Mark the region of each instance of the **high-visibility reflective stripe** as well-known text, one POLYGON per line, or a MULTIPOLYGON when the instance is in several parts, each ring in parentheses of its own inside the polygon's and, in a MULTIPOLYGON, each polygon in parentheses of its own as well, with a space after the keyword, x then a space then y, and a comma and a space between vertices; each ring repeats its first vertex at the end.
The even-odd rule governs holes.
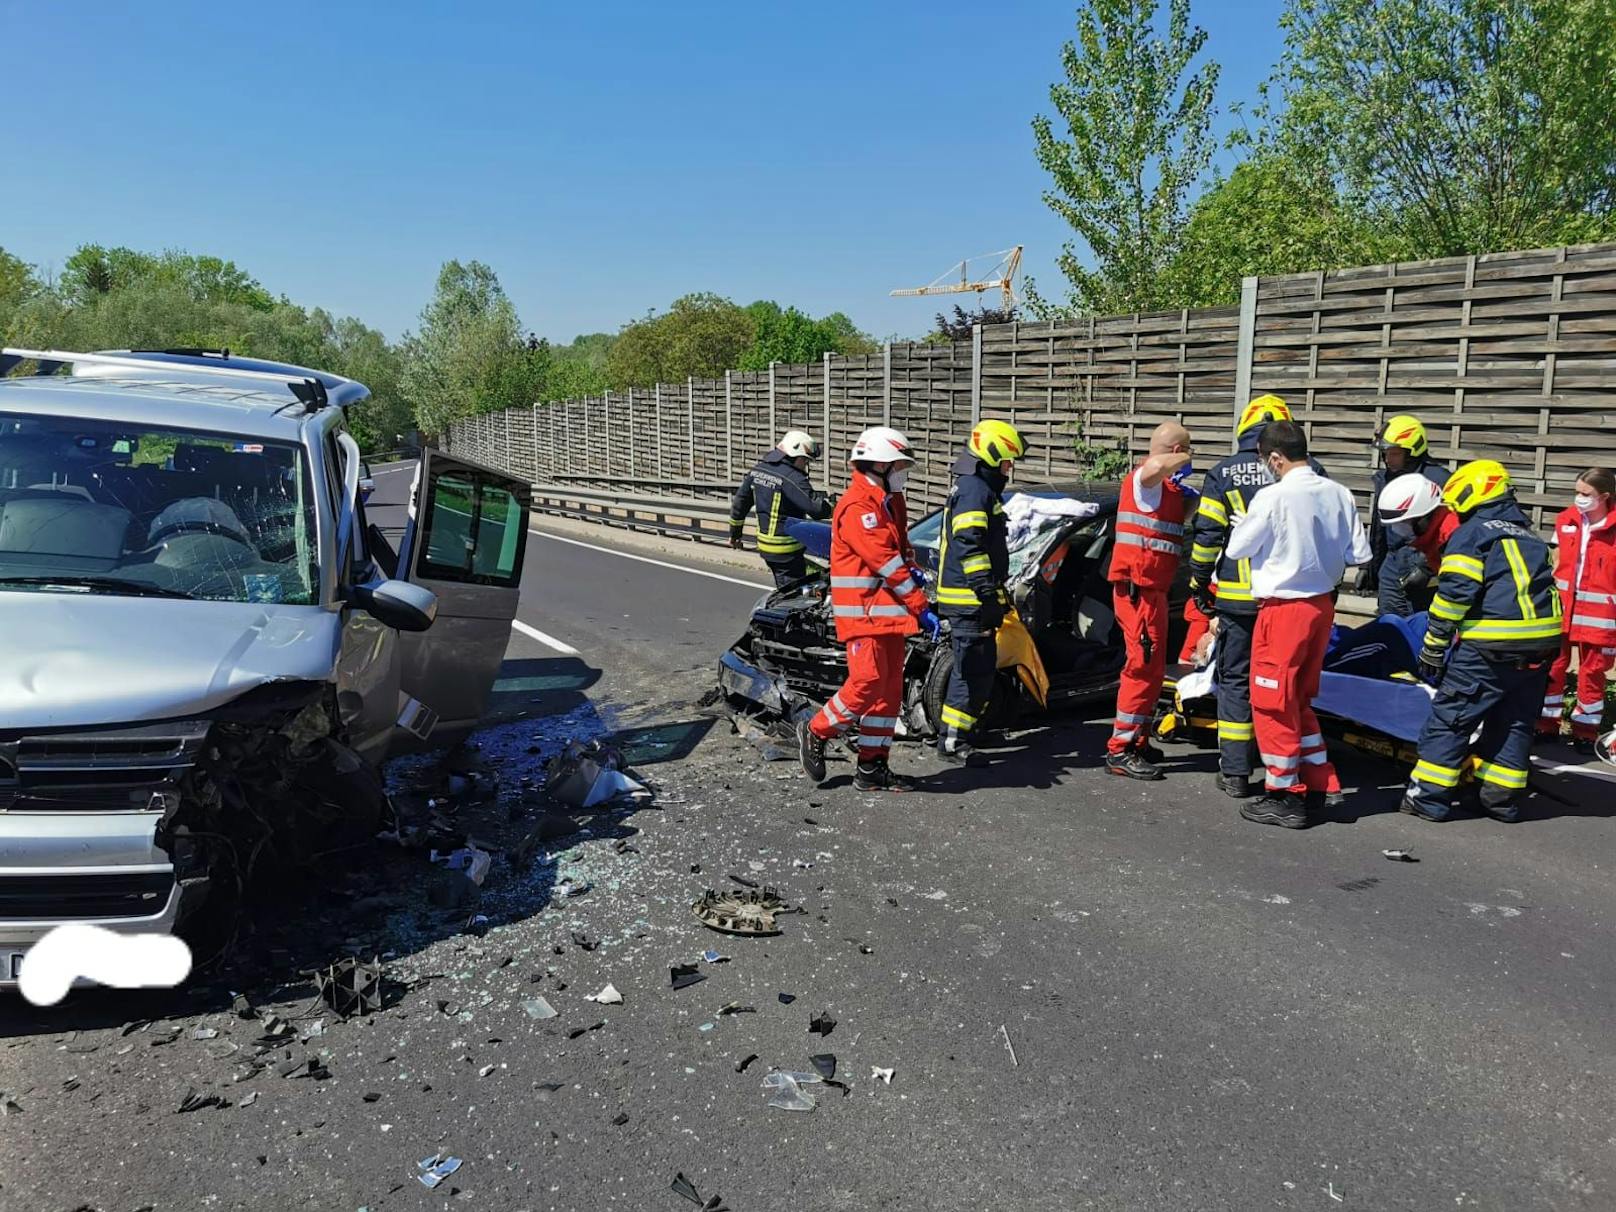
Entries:
POLYGON ((1177 542, 1170 540, 1124 533, 1117 533, 1115 542, 1119 545, 1135 546, 1169 554, 1173 554, 1179 552, 1181 545, 1177 542))
POLYGON ((1235 601, 1254 601, 1253 595, 1249 590, 1249 586, 1242 586, 1234 582, 1225 583, 1221 581, 1215 588, 1215 599, 1220 601, 1224 600, 1235 601))
POLYGON ((1561 633, 1560 621, 1552 618, 1527 620, 1473 620, 1461 624, 1459 631, 1461 638, 1482 642, 1490 640, 1502 641, 1517 640, 1550 639, 1558 638, 1561 633))
POLYGON ((1265 779, 1265 787, 1269 790, 1290 790, 1298 784, 1299 778, 1295 773, 1286 773, 1276 774, 1272 772, 1268 772, 1265 779))
POLYGON ((883 729, 891 730, 895 728, 899 718, 895 716, 880 716, 866 715, 860 719, 861 729, 865 731, 877 731, 883 729))
POLYGON ((1228 521, 1227 511, 1223 503, 1218 501, 1207 495, 1203 495, 1198 510, 1199 514, 1221 525, 1226 525, 1228 521))
POLYGON ((1607 618, 1573 613, 1571 622, 1573 626, 1589 627, 1607 630, 1616 630, 1616 618, 1607 618))
POLYGON ((958 533, 966 529, 987 527, 988 523, 987 512, 978 510, 965 512, 954 516, 951 520, 950 528, 953 533, 958 533))
POLYGON ((1510 566, 1522 619, 1531 620, 1538 617, 1531 595, 1531 577, 1520 549, 1518 539, 1504 539, 1500 544, 1510 566))
POLYGON ((852 713, 842 701, 838 692, 826 704, 827 713, 844 721, 850 721, 853 717, 852 713))
POLYGON ((1325 743, 1322 734, 1311 734, 1300 738, 1300 745, 1303 750, 1314 747, 1323 747, 1325 743))
POLYGON ((940 587, 937 592, 937 600, 939 604, 969 606, 977 606, 982 604, 981 599, 976 595, 975 591, 968 588, 940 587))
POLYGON ((1254 739, 1254 725, 1250 723, 1240 723, 1220 720, 1217 725, 1218 737, 1219 741, 1248 741, 1254 739))
POLYGON ((910 595, 917 591, 917 586, 913 579, 906 576, 902 581, 895 585, 890 587, 892 592, 897 596, 901 597, 905 597, 910 595))
POLYGON ((1439 569, 1439 575, 1457 574, 1479 582, 1484 581, 1484 566, 1481 560, 1469 556, 1457 554, 1448 554, 1443 557, 1439 569))
POLYGON ((1149 722, 1149 715, 1118 712, 1115 718, 1117 721, 1135 724, 1141 724, 1149 722))
POLYGON ((1185 532, 1182 524, 1167 522, 1144 514, 1119 510, 1116 516, 1118 524, 1129 524, 1166 534, 1181 535, 1185 532))
POLYGON ((832 576, 829 583, 833 589, 856 589, 879 588, 883 583, 880 578, 873 576, 832 576))
POLYGON ((1561 709, 1557 708, 1545 708, 1541 713, 1541 719, 1554 720, 1559 719, 1562 713, 1561 709))
POLYGON ((943 705, 940 715, 943 722, 958 728, 969 729, 977 723, 976 717, 951 706, 943 705))
POLYGON ((1238 588, 1249 588, 1252 584, 1252 568, 1250 559, 1242 559, 1237 562, 1238 573, 1237 578, 1233 581, 1233 585, 1238 588))
POLYGON ((769 536, 759 534, 757 538, 757 546, 759 551, 774 554, 793 554, 804 549, 803 544, 794 538, 769 536))
POLYGON ((866 607, 854 605, 847 606, 839 605, 833 606, 833 617, 895 617, 907 615, 909 611, 901 605, 882 605, 878 604, 866 607))
POLYGON ((1277 755, 1266 753, 1259 753, 1263 764, 1271 768, 1282 770, 1293 770, 1297 768, 1300 760, 1298 756, 1277 755))
POLYGON ((1553 694, 1544 696, 1544 707, 1555 706, 1561 706, 1564 702, 1564 694, 1553 694))
POLYGON ((870 735, 860 733, 858 744, 859 749, 883 749, 890 748, 893 742, 893 737, 889 735, 870 735))
POLYGON ((877 575, 884 578, 890 576, 904 566, 905 561, 901 555, 891 558, 877 569, 877 575))
POLYGON ((1132 728, 1114 727, 1113 737, 1120 741, 1132 741, 1137 736, 1138 728, 1132 728))
POLYGON ((1598 605, 1611 605, 1616 604, 1616 594, 1612 594, 1580 589, 1575 592, 1575 601, 1598 605))
POLYGON ((1323 750, 1317 750, 1302 755, 1302 761, 1307 764, 1320 765, 1327 764, 1329 760, 1327 752, 1323 750))
POLYGON ((992 561, 990 556, 984 554, 965 558, 960 565, 962 569, 966 574, 991 570, 992 561))
POLYGON ((1448 621, 1457 621, 1463 619, 1469 608, 1452 602, 1440 594, 1434 596, 1429 611, 1432 616, 1448 621))
POLYGON ((1457 786, 1462 772, 1458 769, 1442 766, 1422 759, 1417 761, 1412 772, 1413 780, 1430 783, 1437 786, 1449 788, 1457 786))
POLYGON ((1597 725, 1602 721, 1603 709, 1603 704, 1595 704, 1589 705, 1577 704, 1570 717, 1572 724, 1597 725))
POLYGON ((1477 758, 1474 762, 1476 773, 1483 781, 1510 789, 1523 789, 1527 786, 1528 771, 1487 762, 1477 758))
POLYGON ((1563 591, 1569 589, 1570 585, 1568 581, 1564 579, 1556 577, 1554 581, 1556 588, 1563 591))
POLYGON ((996 516, 1007 513, 1001 500, 996 499, 993 504, 991 512, 996 516))
POLYGON ((1205 564, 1215 562, 1221 554, 1221 548, 1208 546, 1196 542, 1192 547, 1191 558, 1193 562, 1205 564))

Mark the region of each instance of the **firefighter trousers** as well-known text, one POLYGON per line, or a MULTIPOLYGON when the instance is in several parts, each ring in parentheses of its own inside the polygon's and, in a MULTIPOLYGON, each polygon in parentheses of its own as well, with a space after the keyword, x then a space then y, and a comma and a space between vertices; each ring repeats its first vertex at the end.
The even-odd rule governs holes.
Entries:
POLYGON ((827 741, 858 725, 858 763, 867 766, 887 759, 893 739, 902 700, 906 637, 899 635, 879 635, 854 638, 847 643, 848 677, 841 688, 811 720, 809 729, 818 737, 827 741))
POLYGON ((1256 615, 1221 613, 1216 646, 1217 708, 1221 774, 1232 779, 1247 779, 1251 773, 1254 733, 1250 691, 1251 654, 1256 615))
POLYGON ((1121 673, 1113 733, 1107 743, 1107 753, 1119 755, 1133 748, 1142 748, 1148 743, 1151 721, 1160 696, 1165 673, 1168 637, 1168 597, 1166 589, 1147 589, 1117 582, 1113 587, 1113 605, 1116 625, 1121 631, 1125 645, 1125 663, 1121 673))
POLYGON ((997 665, 997 649, 995 633, 960 629, 956 626, 951 635, 952 672, 940 714, 939 747, 951 751, 969 734, 976 729, 990 702, 997 665))
POLYGON ((1266 771, 1265 786, 1269 794, 1314 792, 1337 793, 1341 788, 1311 703, 1317 694, 1334 616, 1334 605, 1328 594, 1296 599, 1266 599, 1260 607, 1253 634, 1250 697, 1257 748, 1266 771))
POLYGON ((1595 740, 1599 735, 1603 717, 1608 674, 1616 660, 1616 648, 1571 641, 1568 636, 1550 669, 1538 727, 1540 734, 1558 736, 1569 678, 1569 666, 1573 649, 1577 653, 1578 667, 1571 718, 1572 732, 1577 739, 1595 740))
POLYGON ((1454 794, 1468 766, 1476 773, 1483 805, 1496 809, 1509 809, 1527 787, 1532 733, 1542 705, 1549 661, 1547 656, 1534 666, 1524 667, 1517 661, 1490 657, 1480 646, 1460 639, 1452 651, 1418 743, 1418 757, 1406 795, 1426 815, 1439 820, 1451 813, 1454 794))
POLYGON ((782 588, 807 576, 807 561, 805 552, 799 551, 789 555, 764 555, 763 559, 772 574, 777 588, 782 588))

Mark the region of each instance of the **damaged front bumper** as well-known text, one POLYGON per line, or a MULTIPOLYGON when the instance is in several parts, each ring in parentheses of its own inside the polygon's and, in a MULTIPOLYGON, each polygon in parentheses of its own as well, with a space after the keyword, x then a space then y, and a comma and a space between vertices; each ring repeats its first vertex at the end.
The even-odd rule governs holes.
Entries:
POLYGON ((793 720, 803 713, 811 713, 814 707, 805 696, 792 689, 784 678, 767 673, 733 648, 722 654, 719 664, 719 685, 726 696, 754 704, 765 713, 793 720))

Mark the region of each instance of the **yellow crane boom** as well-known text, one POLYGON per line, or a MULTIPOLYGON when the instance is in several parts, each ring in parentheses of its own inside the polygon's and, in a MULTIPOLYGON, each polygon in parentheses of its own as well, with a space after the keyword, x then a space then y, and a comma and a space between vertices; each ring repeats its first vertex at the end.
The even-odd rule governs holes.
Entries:
POLYGON ((1011 309, 1017 302, 1014 286, 1015 279, 1020 270, 1023 247, 1018 245, 1011 249, 963 260, 925 286, 892 290, 889 296, 922 296, 974 292, 979 294, 988 290, 997 289, 1001 291, 1005 310, 1011 309), (972 281, 970 263, 984 261, 993 258, 994 264, 985 277, 972 281), (957 272, 958 280, 952 280, 957 272))

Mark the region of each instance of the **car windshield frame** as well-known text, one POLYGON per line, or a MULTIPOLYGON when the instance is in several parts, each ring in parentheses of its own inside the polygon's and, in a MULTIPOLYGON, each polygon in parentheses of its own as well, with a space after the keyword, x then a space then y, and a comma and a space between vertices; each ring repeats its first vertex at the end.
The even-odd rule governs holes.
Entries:
POLYGON ((9 406, 0 410, 0 592, 175 598, 227 603, 319 605, 322 594, 320 529, 311 462, 302 441, 104 416, 85 417, 9 406))

